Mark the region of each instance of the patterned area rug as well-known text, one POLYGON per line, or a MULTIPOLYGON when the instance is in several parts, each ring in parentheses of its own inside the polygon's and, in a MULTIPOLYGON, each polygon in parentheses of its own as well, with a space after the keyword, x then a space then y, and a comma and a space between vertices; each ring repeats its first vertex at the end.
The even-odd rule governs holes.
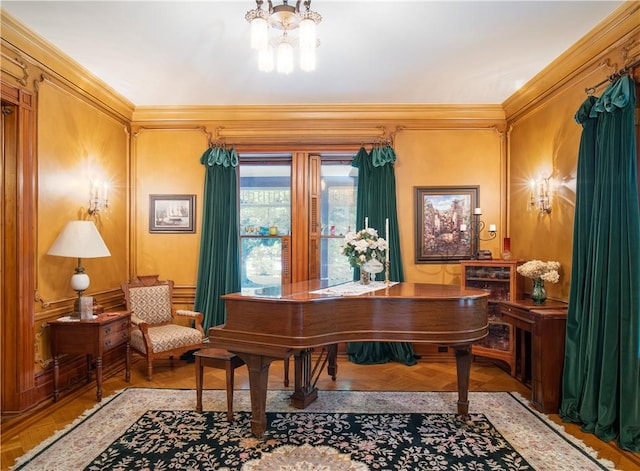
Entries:
POLYGON ((465 422, 455 415, 457 392, 388 392, 320 391, 318 400, 302 411, 289 406, 290 391, 269 391, 267 399, 268 428, 261 440, 256 439, 250 432, 250 406, 248 390, 236 391, 234 399, 235 419, 232 423, 226 421, 226 396, 223 390, 204 390, 205 413, 195 413, 195 390, 128 388, 103 401, 69 426, 18 460, 12 469, 40 471, 97 470, 360 470, 579 470, 583 471, 614 469, 611 464, 595 459, 595 453, 578 440, 564 433, 561 428, 527 406, 527 401, 515 394, 470 392, 470 417, 465 422))

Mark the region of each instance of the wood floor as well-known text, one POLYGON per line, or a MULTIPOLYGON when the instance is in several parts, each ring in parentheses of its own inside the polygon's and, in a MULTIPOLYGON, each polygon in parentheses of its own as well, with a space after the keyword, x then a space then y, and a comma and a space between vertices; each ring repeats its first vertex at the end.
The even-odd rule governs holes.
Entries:
MULTIPOLYGON (((418 391, 457 391, 455 362, 437 362, 421 360, 418 364, 410 367, 395 363, 379 365, 354 365, 341 355, 338 360, 338 376, 335 382, 325 375, 321 376, 317 385, 320 390, 389 390, 418 391)), ((0 465, 2 470, 8 470, 18 457, 71 422, 85 410, 95 405, 95 383, 79 386, 75 391, 64 393, 56 404, 48 403, 38 410, 20 418, 4 421, 2 427, 0 465)), ((169 360, 156 361, 152 383, 145 379, 146 366, 143 360, 135 355, 131 373, 132 381, 127 384, 121 371, 105 379, 103 386, 104 397, 129 386, 168 388, 195 388, 194 365, 176 359, 172 367, 169 360)), ((518 392, 526 397, 530 397, 530 390, 499 368, 489 363, 476 362, 472 365, 470 391, 507 391, 518 392)), ((614 442, 606 443, 589 434, 582 433, 574 424, 563 424, 567 432, 579 438, 598 453, 599 457, 612 461, 620 471, 640 470, 640 455, 620 450, 614 442)), ((206 368, 204 381, 206 389, 223 389, 225 385, 224 371, 206 368)), ((283 389, 284 371, 282 362, 275 362, 271 365, 269 377, 269 389, 283 389)), ((248 389, 248 375, 245 367, 236 370, 236 389, 248 389)), ((551 415, 551 419, 558 423, 562 423, 557 415, 551 415)))

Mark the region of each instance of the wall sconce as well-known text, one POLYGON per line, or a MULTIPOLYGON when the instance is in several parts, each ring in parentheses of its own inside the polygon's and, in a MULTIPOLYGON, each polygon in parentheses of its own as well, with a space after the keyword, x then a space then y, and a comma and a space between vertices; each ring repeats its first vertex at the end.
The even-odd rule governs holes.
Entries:
POLYGON ((105 211, 109 209, 108 190, 108 186, 106 182, 102 183, 99 181, 92 181, 91 184, 90 197, 88 211, 89 215, 93 216, 101 211, 105 211))
POLYGON ((480 241, 488 241, 494 239, 497 234, 497 228, 495 224, 489 224, 488 229, 489 235, 486 239, 481 237, 481 233, 485 228, 485 223, 480 218, 482 214, 481 208, 475 208, 472 216, 471 227, 468 229, 466 224, 461 224, 459 228, 461 232, 471 231, 471 237, 473 237, 475 241, 475 246, 476 252, 473 259, 480 259, 491 258, 491 254, 480 250, 480 241))
POLYGON ((551 177, 541 178, 530 181, 530 187, 529 210, 537 210, 542 215, 551 213, 552 210, 551 205, 552 196, 551 177))

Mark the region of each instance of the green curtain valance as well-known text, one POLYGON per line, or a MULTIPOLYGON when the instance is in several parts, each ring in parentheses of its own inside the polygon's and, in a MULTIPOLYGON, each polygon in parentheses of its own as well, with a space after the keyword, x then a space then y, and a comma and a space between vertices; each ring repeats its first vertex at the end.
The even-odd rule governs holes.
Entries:
POLYGON ((207 166, 220 165, 226 167, 237 167, 239 160, 235 148, 228 149, 224 147, 211 147, 202 154, 200 159, 200 163, 207 166))

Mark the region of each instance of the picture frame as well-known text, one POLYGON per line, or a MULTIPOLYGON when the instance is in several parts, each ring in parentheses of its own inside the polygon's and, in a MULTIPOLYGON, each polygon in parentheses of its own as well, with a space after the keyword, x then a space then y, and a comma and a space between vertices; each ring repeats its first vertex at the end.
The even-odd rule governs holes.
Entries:
POLYGON ((149 233, 195 233, 195 206, 196 196, 192 194, 151 194, 149 197, 149 233))
POLYGON ((479 197, 479 186, 436 186, 432 187, 415 187, 415 216, 416 220, 415 249, 415 263, 455 263, 461 260, 472 259, 476 252, 475 239, 472 235, 472 221, 474 208, 478 207, 479 197))

